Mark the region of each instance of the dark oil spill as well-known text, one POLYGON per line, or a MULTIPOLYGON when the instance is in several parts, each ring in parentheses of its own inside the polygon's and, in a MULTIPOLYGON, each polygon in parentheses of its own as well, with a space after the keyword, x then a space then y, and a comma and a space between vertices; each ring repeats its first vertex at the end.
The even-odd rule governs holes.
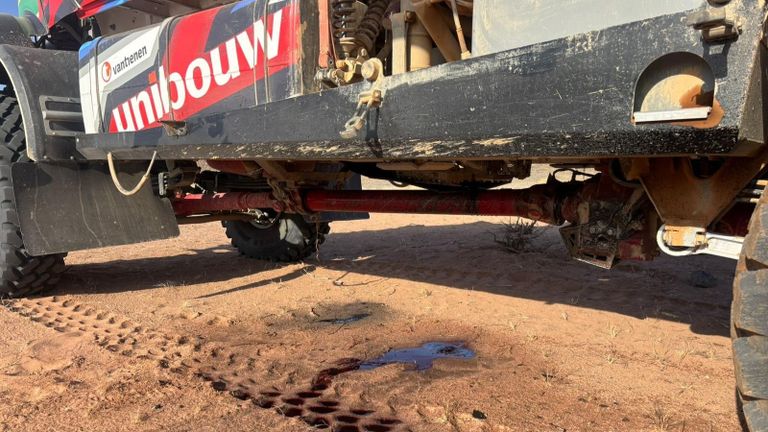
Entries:
MULTIPOLYGON (((361 360, 353 358, 339 359, 332 367, 322 370, 316 374, 309 387, 290 392, 281 392, 274 389, 263 390, 257 393, 249 390, 238 389, 229 392, 241 399, 252 399, 255 405, 267 409, 274 409, 283 416, 299 418, 315 429, 329 429, 335 432, 407 432, 411 430, 403 421, 396 418, 378 415, 375 411, 362 408, 343 409, 339 401, 331 396, 331 385, 336 377, 353 371, 370 370, 390 364, 397 363, 412 365, 415 370, 422 371, 431 368, 435 360, 448 358, 463 359, 472 359, 477 355, 463 343, 429 342, 420 347, 392 350, 373 360, 361 360)), ((221 391, 229 390, 229 385, 224 381, 213 381, 214 388, 221 391)), ((362 315, 357 320, 365 318, 367 314, 360 314, 343 319, 345 321, 326 321, 344 324, 351 318, 362 315)), ((478 418, 484 418, 485 414, 478 411, 472 414, 478 418)))
POLYGON ((391 350, 380 357, 372 360, 368 360, 360 363, 359 370, 372 370, 387 365, 397 363, 405 364, 414 366, 415 370, 421 371, 429 369, 432 367, 434 360, 447 358, 462 359, 471 359, 476 356, 475 352, 465 346, 467 345, 462 343, 428 342, 419 347, 391 350))

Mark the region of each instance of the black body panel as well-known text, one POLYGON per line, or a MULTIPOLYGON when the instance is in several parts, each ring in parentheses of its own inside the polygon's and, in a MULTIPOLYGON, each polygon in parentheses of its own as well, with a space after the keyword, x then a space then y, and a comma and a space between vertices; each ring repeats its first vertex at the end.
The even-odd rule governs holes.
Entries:
POLYGON ((0 14, 0 44, 6 44, 20 46, 32 47, 33 45, 30 38, 24 31, 19 21, 19 19, 25 20, 26 18, 17 18, 11 15, 4 14, 0 14))
MULTIPOLYGON (((0 45, 0 64, 6 71, 19 102, 24 122, 28 153, 31 159, 38 161, 47 160, 67 160, 76 154, 74 139, 69 131, 57 131, 60 135, 46 131, 46 126, 42 111, 64 111, 73 113, 75 117, 80 116, 78 66, 78 55, 74 52, 49 50, 9 45, 0 45), (47 107, 42 99, 56 98, 47 107)), ((80 130, 83 130, 82 119, 73 121, 80 130)))
POLYGON ((338 133, 353 112, 359 92, 370 87, 365 83, 270 103, 265 106, 192 119, 188 124, 189 135, 170 138, 155 131, 109 135, 87 135, 78 138, 78 149, 89 159, 102 159, 110 150, 124 158, 148 159, 156 149, 163 158, 190 159, 220 158, 235 159, 344 160, 494 158, 575 158, 681 155, 685 154, 748 156, 763 143, 762 124, 765 115, 761 34, 764 9, 756 0, 746 0, 735 5, 744 30, 737 40, 717 43, 705 43, 700 32, 686 25, 687 13, 669 15, 491 55, 385 78, 383 106, 371 113, 366 128, 357 140, 343 140, 338 133), (711 69, 718 89, 716 97, 725 115, 717 125, 707 129, 659 123, 632 124, 633 100, 637 80, 647 67, 662 56, 677 52, 690 52, 704 59, 711 69))
MULTIPOLYGON (((113 184, 105 164, 91 164, 87 166, 75 164, 22 163, 13 165, 12 170, 14 191, 25 247, 31 255, 43 255, 177 237, 179 232, 174 213, 168 200, 156 197, 150 187, 146 186, 136 195, 129 197, 121 195, 113 184)), ((140 167, 130 173, 119 174, 120 181, 125 185, 134 186, 143 173, 140 167)), ((124 166, 120 171, 128 171, 124 166)))

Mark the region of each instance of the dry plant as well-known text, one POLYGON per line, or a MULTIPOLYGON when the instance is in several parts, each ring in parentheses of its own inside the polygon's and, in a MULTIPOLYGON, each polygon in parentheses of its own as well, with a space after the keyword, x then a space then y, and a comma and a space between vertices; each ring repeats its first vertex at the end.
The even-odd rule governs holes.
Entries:
POLYGON ((657 432, 667 432, 672 430, 677 424, 673 422, 672 415, 667 412, 659 403, 654 406, 654 411, 651 417, 653 422, 654 430, 657 432))
POLYGON ((541 375, 544 379, 544 382, 551 385, 559 376, 559 371, 556 367, 552 367, 548 366, 542 371, 541 375))
POLYGON ((620 356, 618 351, 615 347, 611 347, 605 356, 605 360, 610 364, 614 364, 618 362, 620 356))
POLYGON ((670 359, 671 355, 669 350, 663 347, 659 349, 656 343, 653 346, 653 353, 655 362, 660 366, 662 370, 666 369, 670 363, 670 359))
POLYGON ((530 250, 532 242, 543 233, 543 228, 536 226, 536 221, 528 221, 520 217, 514 222, 505 223, 502 229, 501 238, 497 237, 494 233, 494 241, 499 244, 507 251, 516 254, 522 253, 530 250))
POLYGON ((679 394, 681 395, 689 390, 690 390, 693 388, 693 384, 687 383, 689 384, 681 384, 679 387, 679 394))
POLYGON ((686 342, 683 348, 679 350, 677 350, 678 360, 678 364, 682 364, 687 357, 695 352, 695 349, 693 348, 686 342))
POLYGON ((565 367, 567 365, 555 363, 555 359, 545 360, 540 371, 540 375, 543 379, 545 384, 551 386, 557 384, 565 384, 567 379, 573 372, 565 367))
POLYGON ((614 339, 621 333, 621 329, 620 329, 616 326, 612 324, 609 324, 607 331, 608 336, 612 339, 614 339))

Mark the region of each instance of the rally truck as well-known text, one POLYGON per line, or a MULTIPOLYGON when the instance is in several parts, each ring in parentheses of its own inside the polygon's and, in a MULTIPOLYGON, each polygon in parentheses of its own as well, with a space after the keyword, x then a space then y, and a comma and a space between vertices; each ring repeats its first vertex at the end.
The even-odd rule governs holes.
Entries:
POLYGON ((235 248, 248 257, 295 262, 314 252, 328 234, 331 221, 366 218, 370 212, 517 216, 557 226, 572 258, 608 269, 625 260, 649 261, 662 254, 677 256, 708 254, 736 261, 731 326, 738 400, 745 429, 768 432, 768 144, 768 57, 765 0, 363 0, 20 0, 18 16, 0 15, 0 294, 9 297, 34 295, 54 285, 64 268, 63 256, 70 251, 177 237, 180 224, 220 221, 235 248), (549 164, 561 174, 526 189, 497 188, 528 177, 534 164, 549 164), (362 190, 361 175, 419 187, 414 190, 362 190))

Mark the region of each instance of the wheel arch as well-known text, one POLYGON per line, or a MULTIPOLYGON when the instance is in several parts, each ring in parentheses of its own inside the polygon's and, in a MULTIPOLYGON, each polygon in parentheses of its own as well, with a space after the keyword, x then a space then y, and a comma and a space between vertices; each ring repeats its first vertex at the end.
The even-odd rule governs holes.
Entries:
POLYGON ((11 87, 16 95, 24 122, 28 156, 33 160, 66 160, 75 155, 75 136, 84 132, 79 96, 78 55, 74 52, 46 50, 33 47, 30 38, 6 37, 4 31, 8 29, 8 34, 17 35, 22 27, 14 20, 10 22, 4 15, 0 15, 0 75, 0 84, 11 87))
POLYGON ((34 47, 30 35, 30 34, 34 33, 34 25, 26 18, 13 16, 6 14, 0 14, 0 44, 7 44, 19 46, 34 47))

